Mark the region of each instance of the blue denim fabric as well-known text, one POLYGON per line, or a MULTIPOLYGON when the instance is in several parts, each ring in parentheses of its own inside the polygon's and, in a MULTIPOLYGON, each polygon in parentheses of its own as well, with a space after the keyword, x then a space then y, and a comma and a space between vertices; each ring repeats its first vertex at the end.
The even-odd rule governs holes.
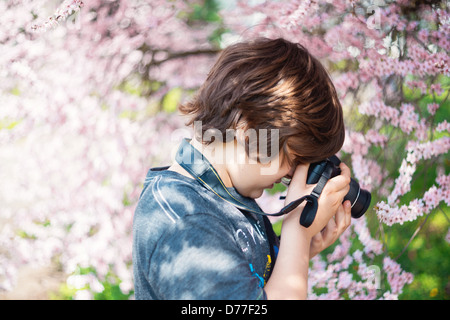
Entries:
MULTIPOLYGON (((249 213, 244 214, 238 209, 201 185, 195 180, 172 171, 157 169, 150 169, 145 179, 144 186, 135 212, 133 226, 133 262, 136 299, 246 299, 250 300, 267 298, 263 287, 269 276, 272 258, 262 216, 249 213)), ((242 196, 233 188, 227 188, 233 195, 255 210, 259 208, 254 200, 242 196)))

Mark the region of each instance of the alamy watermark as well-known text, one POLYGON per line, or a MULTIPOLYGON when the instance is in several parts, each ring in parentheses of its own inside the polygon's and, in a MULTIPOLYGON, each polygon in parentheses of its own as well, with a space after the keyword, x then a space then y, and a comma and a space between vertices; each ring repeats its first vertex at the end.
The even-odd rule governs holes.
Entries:
POLYGON ((375 265, 371 265, 367 267, 365 271, 366 273, 365 275, 366 281, 365 285, 368 290, 376 290, 382 288, 380 287, 381 277, 381 271, 379 266, 375 265))
POLYGON ((384 1, 382 0, 374 0, 374 1, 370 3, 366 10, 366 13, 371 15, 367 18, 366 24, 369 29, 381 29, 381 7, 386 5, 384 1))
MULTIPOLYGON (((365 2, 364 6, 358 7, 354 4, 353 5, 354 14, 359 18, 361 22, 366 24, 367 28, 371 30, 382 30, 382 7, 387 4, 383 0, 373 0, 371 1, 365 2), (368 18, 362 21, 361 17, 367 17, 368 18)), ((338 36, 337 42, 333 46, 333 51, 338 52, 342 52, 347 51, 353 57, 357 57, 361 53, 360 48, 350 45, 351 46, 346 45, 338 36)), ((369 37, 365 39, 364 48, 372 48, 376 42, 369 37)))

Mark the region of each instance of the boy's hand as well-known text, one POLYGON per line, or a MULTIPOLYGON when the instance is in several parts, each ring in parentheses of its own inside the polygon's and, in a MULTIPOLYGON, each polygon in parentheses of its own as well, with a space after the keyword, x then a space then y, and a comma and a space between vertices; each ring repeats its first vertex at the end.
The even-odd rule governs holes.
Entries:
MULTIPOLYGON (((341 163, 340 166, 341 170, 341 174, 328 180, 319 199, 318 204, 319 204, 317 213, 313 223, 309 228, 302 227, 299 223, 299 218, 305 204, 304 203, 286 217, 283 224, 295 225, 311 239, 310 258, 333 243, 351 223, 351 208, 349 200, 342 204, 343 199, 349 190, 350 176, 350 170, 345 164, 341 163)), ((306 181, 309 165, 298 165, 290 184, 286 198, 285 204, 311 193, 315 185, 307 185, 306 181)))
MULTIPOLYGON (((314 221, 308 229, 299 224, 299 219, 305 203, 295 209, 286 216, 283 222, 282 227, 279 251, 274 269, 265 287, 266 292, 269 299, 306 299, 308 287, 308 271, 310 258, 334 242, 349 225, 351 219, 349 202, 342 204, 343 198, 349 192, 350 172, 348 167, 341 163, 342 174, 329 180, 325 186, 318 202, 318 209, 314 221)), ((300 165, 296 169, 290 184, 286 198, 286 204, 312 192, 314 185, 306 185, 306 179, 309 165, 300 165)))
POLYGON ((311 258, 325 249, 335 242, 344 231, 350 226, 351 222, 351 204, 349 200, 347 200, 339 207, 337 212, 335 216, 329 220, 326 226, 311 239, 310 251, 309 256, 311 258))

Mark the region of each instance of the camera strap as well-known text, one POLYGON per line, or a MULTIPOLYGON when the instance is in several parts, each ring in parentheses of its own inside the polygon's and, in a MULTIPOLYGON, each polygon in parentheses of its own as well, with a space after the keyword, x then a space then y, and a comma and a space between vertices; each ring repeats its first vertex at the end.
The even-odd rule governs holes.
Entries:
POLYGON ((318 209, 318 200, 327 182, 330 178, 332 173, 332 167, 328 167, 323 173, 320 178, 317 184, 309 196, 314 200, 308 202, 305 206, 303 210, 302 214, 300 218, 300 224, 306 227, 310 226, 314 220, 318 209))
POLYGON ((188 139, 183 139, 177 152, 175 159, 192 177, 205 187, 224 200, 230 203, 239 209, 261 215, 270 216, 279 216, 287 214, 296 208, 305 201, 308 201, 300 217, 300 224, 305 227, 309 227, 314 220, 318 206, 318 199, 322 190, 328 179, 321 178, 311 194, 302 197, 291 202, 276 213, 264 213, 259 207, 258 209, 250 207, 242 202, 231 194, 212 165, 203 154, 190 144, 188 139))

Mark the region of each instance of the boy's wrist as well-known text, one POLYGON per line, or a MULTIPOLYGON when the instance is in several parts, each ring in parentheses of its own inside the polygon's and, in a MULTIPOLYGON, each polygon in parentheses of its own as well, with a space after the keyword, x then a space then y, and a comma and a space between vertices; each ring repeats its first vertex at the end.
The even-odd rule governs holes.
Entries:
MULTIPOLYGON (((303 227, 299 222, 299 213, 294 216, 287 217, 283 222, 281 232, 281 239, 285 241, 282 242, 289 242, 289 247, 295 246, 297 250, 305 251, 305 250, 309 251, 309 247, 313 236, 308 228, 303 227)), ((305 252, 306 253, 309 257, 309 252, 305 252)), ((300 208, 300 214, 302 209, 300 208)))
POLYGON ((312 227, 306 228, 300 224, 300 217, 302 213, 304 208, 304 204, 303 204, 297 208, 290 213, 283 221, 282 227, 281 231, 282 237, 288 236, 288 234, 292 234, 292 236, 300 239, 309 243, 314 235, 311 228, 312 227))

